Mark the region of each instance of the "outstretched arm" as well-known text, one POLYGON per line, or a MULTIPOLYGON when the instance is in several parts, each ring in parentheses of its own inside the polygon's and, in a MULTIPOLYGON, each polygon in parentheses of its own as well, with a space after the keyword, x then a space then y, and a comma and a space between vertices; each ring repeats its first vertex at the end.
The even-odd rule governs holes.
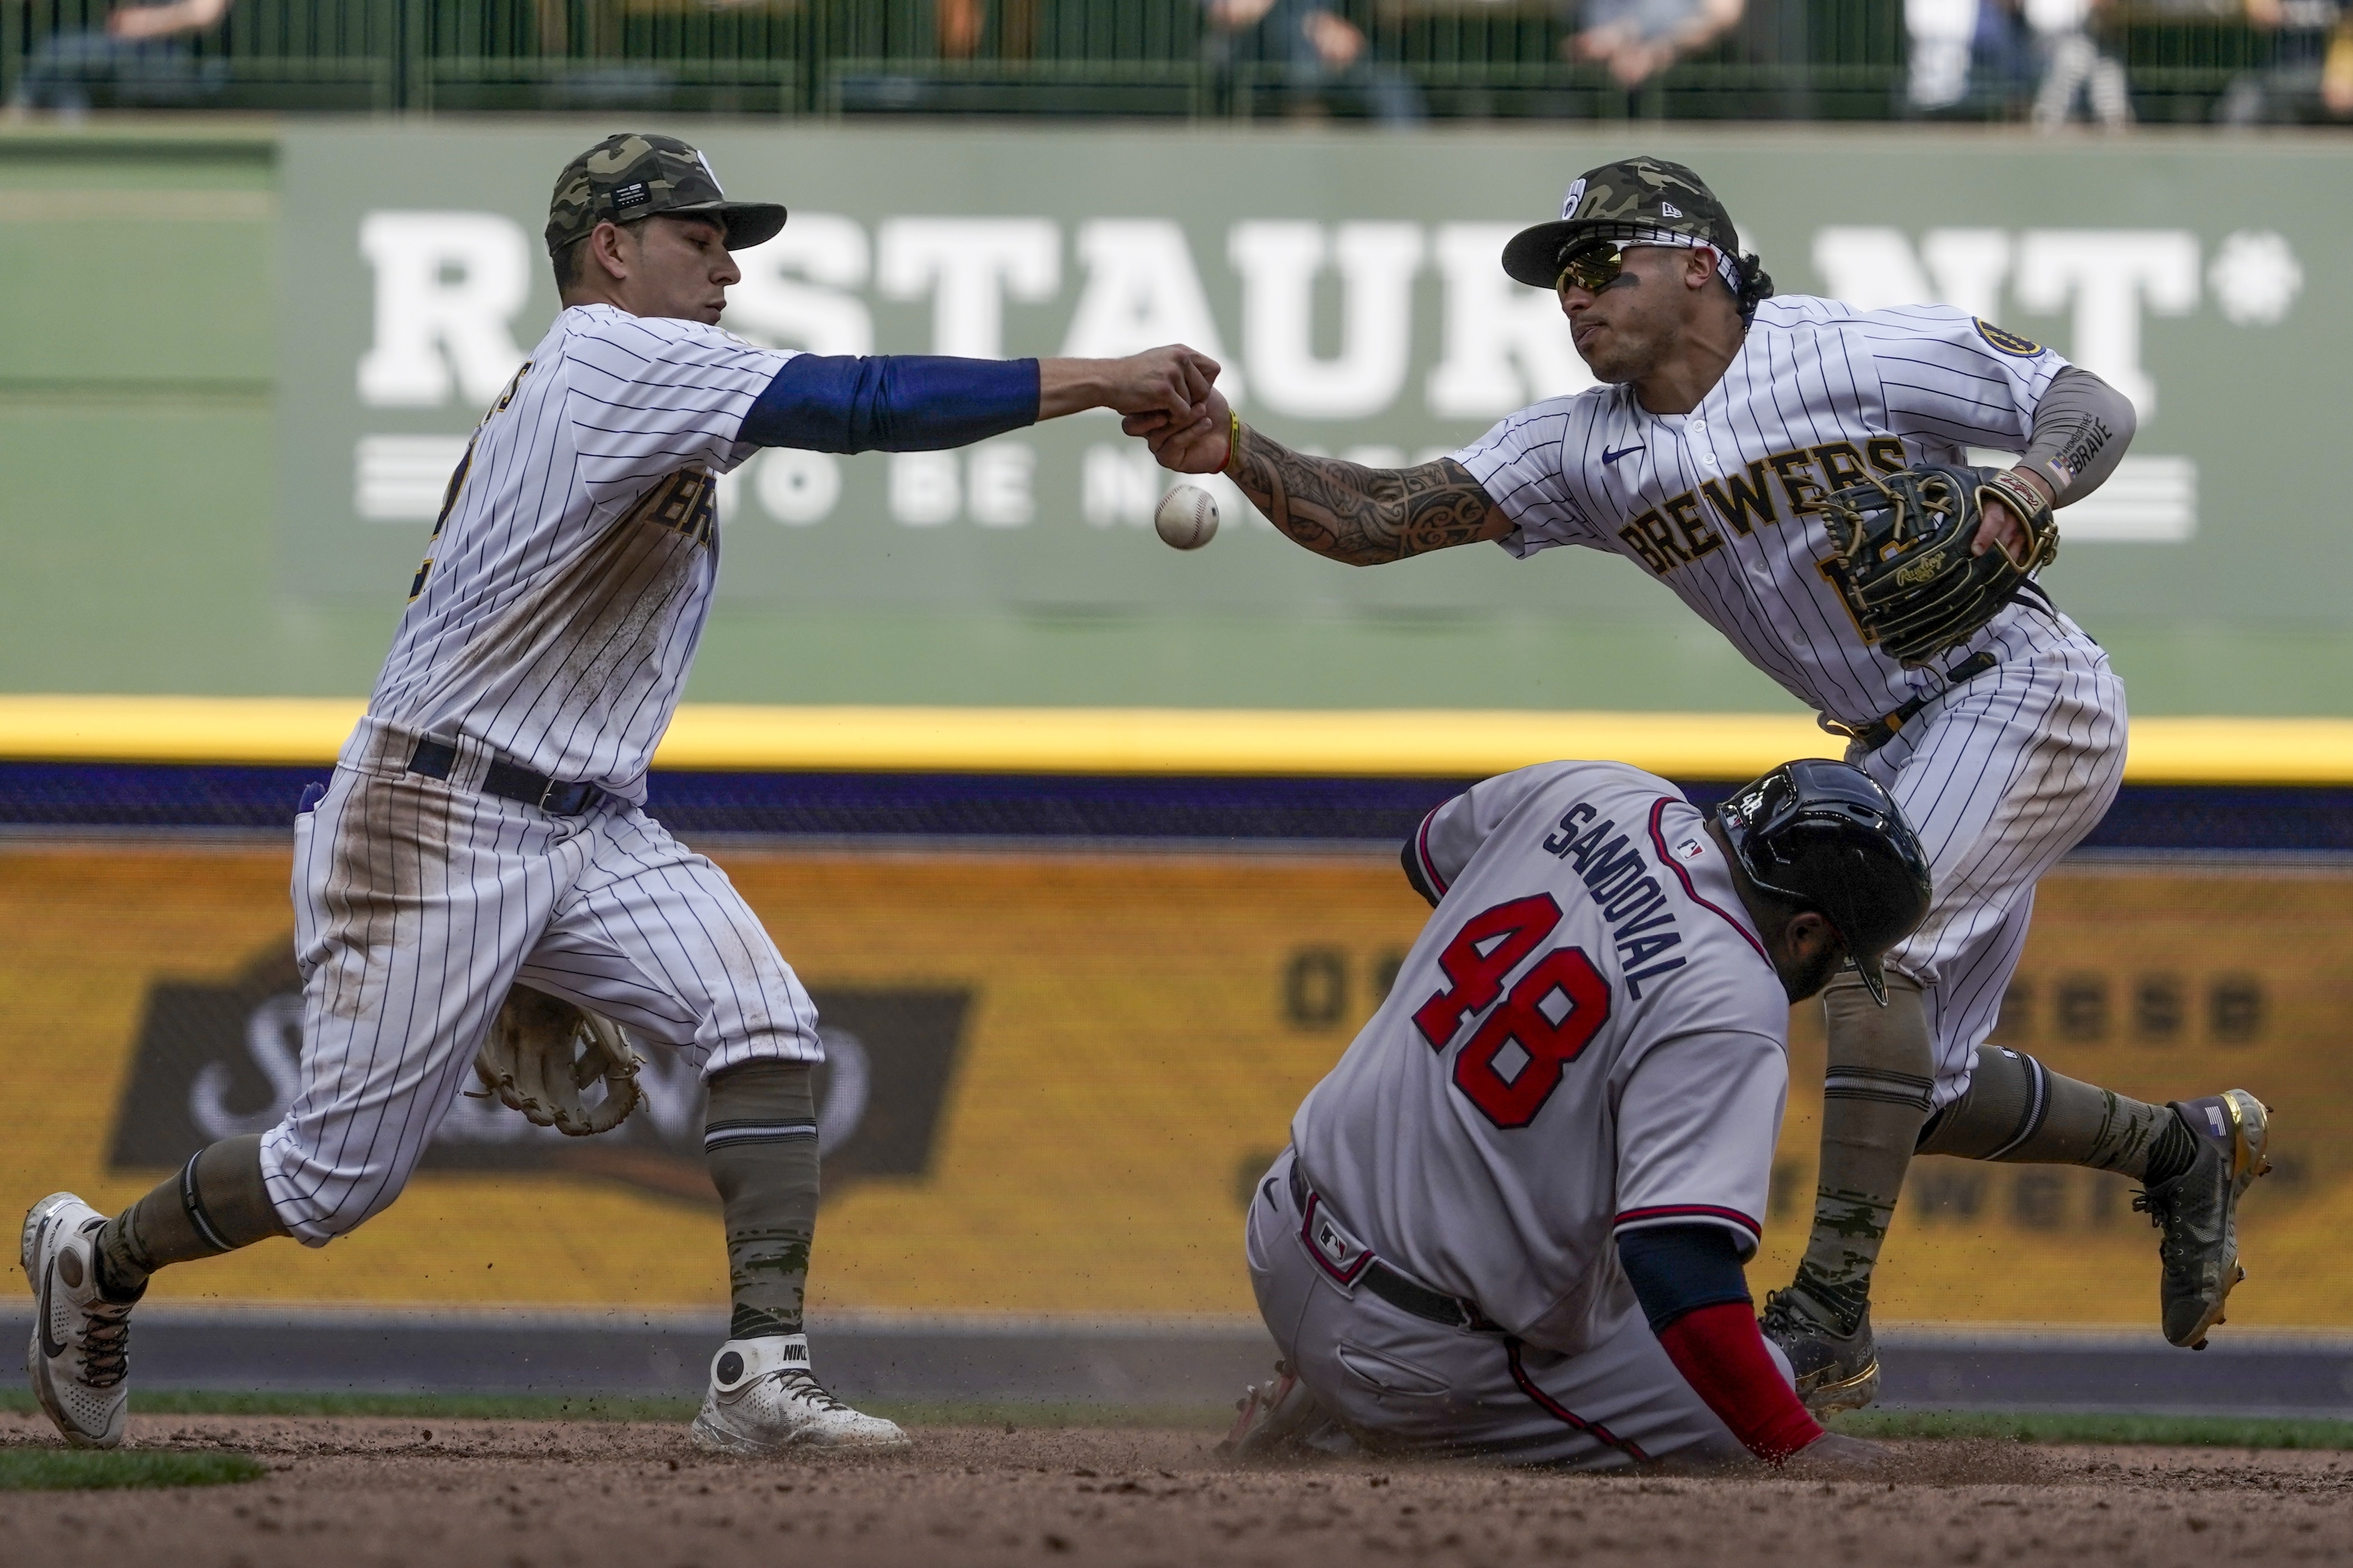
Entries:
POLYGON ((1169 423, 1194 421, 1200 415, 1219 368, 1217 362, 1177 344, 1120 359, 989 360, 922 355, 847 356, 796 355, 786 363, 744 416, 738 438, 742 443, 844 453, 940 449, 956 447, 1095 406, 1169 423))
POLYGON ((1448 458, 1408 469, 1375 469, 1344 460, 1303 455, 1236 420, 1222 395, 1211 392, 1207 415, 1184 426, 1154 413, 1130 416, 1124 426, 1130 435, 1145 436, 1163 467, 1187 473, 1225 472, 1278 530, 1311 551, 1350 564, 1371 565, 1465 543, 1502 539, 1513 526, 1468 471, 1448 458))
POLYGON ((1175 422, 1198 417, 1220 368, 1215 360, 1182 345, 1169 345, 1122 359, 1048 358, 1039 362, 1039 420, 1045 420, 1100 406, 1128 416, 1159 416, 1175 422))

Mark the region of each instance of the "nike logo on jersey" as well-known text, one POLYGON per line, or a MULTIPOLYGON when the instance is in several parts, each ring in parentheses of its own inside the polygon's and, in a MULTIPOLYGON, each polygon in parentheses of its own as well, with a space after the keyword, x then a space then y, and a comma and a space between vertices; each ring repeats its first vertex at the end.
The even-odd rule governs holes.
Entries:
POLYGON ((1608 449, 1606 446, 1601 460, 1604 466, 1613 465, 1618 460, 1634 452, 1643 450, 1645 444, 1637 444, 1624 448, 1614 450, 1608 449))

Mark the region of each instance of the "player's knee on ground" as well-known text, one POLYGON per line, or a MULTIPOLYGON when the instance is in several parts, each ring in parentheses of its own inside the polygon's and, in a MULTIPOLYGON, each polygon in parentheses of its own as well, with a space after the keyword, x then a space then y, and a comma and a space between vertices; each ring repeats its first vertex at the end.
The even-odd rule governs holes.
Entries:
POLYGON ((748 1063, 717 1074, 710 1080, 705 1137, 707 1161, 723 1203, 733 1305, 730 1337, 739 1339, 800 1332, 805 1288, 818 1196, 818 1158, 812 1066, 799 1062, 770 1060, 748 1063))

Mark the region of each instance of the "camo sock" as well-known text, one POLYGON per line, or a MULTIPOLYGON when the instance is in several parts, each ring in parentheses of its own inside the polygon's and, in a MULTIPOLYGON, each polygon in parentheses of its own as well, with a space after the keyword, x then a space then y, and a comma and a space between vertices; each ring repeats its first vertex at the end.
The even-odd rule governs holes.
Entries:
POLYGON ((2025 1054, 1989 1045, 1978 1048, 1969 1089, 1922 1129, 1917 1152, 1989 1161, 2082 1166, 2114 1172, 2155 1185, 2186 1170, 2196 1156, 2195 1136, 2170 1107, 2146 1103, 2057 1074, 2025 1054))
POLYGON ((733 1305, 731 1340, 802 1332, 804 1296, 819 1191, 813 1069, 807 1063, 760 1060, 730 1069, 710 1080, 705 1146, 712 1176, 722 1198, 733 1305))
POLYGON ((261 1135, 249 1134, 217 1142, 198 1152, 177 1174, 162 1183, 100 1228, 96 1248, 101 1292, 117 1300, 137 1297, 153 1271, 172 1264, 220 1254, 289 1233, 266 1194, 259 1156, 261 1135))
POLYGON ((1880 1009, 1858 980, 1835 984, 1823 995, 1829 1043, 1820 1171, 1812 1230, 1792 1289, 1825 1324, 1842 1334, 1853 1334, 1867 1310, 1870 1283, 1928 1106, 1934 1080, 1933 1054, 1920 989, 1893 973, 1887 976, 1888 1006, 1880 1009))

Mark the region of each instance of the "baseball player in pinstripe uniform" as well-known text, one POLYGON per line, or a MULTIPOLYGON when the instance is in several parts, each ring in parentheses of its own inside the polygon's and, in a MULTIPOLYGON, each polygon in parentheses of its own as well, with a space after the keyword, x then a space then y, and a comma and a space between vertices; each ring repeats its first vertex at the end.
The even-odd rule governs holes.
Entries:
MULTIPOLYGON (((1487 540, 1521 560, 1562 544, 1616 552, 1661 582, 1850 742, 1847 757, 1889 788, 1929 853, 1936 898, 1919 931, 1890 953, 1883 1006, 1852 975, 1824 993, 1830 1043, 1821 1163, 1812 1237, 1793 1285, 1767 1299, 1766 1329, 1789 1353, 1809 1402, 1822 1410, 1867 1404, 1879 1376, 1868 1315, 1868 1282, 1915 1151, 2107 1169, 2141 1181, 2160 1238, 2162 1327, 2174 1344, 2201 1345, 2238 1278, 2234 1204, 2264 1166, 2265 1108, 2243 1089, 2156 1107, 2052 1074, 2030 1056, 1984 1046, 2023 945, 2037 879, 2100 820, 2119 787, 2126 735, 2123 688, 2102 651, 2030 580, 1965 642, 1912 666, 1876 647, 1849 595, 1820 514, 1830 493, 1922 463, 1966 464, 1971 446, 2021 453, 2013 479, 2062 506, 2092 492, 2113 469, 2135 428, 2130 403, 2049 349, 1959 311, 1932 305, 1861 313, 1828 299, 1778 298, 1714 194, 1686 167, 1639 157, 1592 170, 1571 184, 1560 217, 1514 236, 1502 261, 1515 280, 1556 289, 1579 352, 1603 385, 1524 409, 1454 456, 1406 470, 1378 470, 1292 451, 1240 422, 1220 396, 1188 427, 1153 413, 1127 420, 1171 468, 1228 472, 1277 527, 1310 550, 1358 565, 1487 540)), ((2031 559, 2021 519, 1994 501, 1973 545, 2031 559)))
POLYGON ((479 426, 457 471, 366 715, 343 747, 332 780, 298 815, 292 889, 304 998, 301 1091, 278 1127, 211 1145, 132 1207, 109 1219, 69 1193, 47 1197, 27 1215, 21 1247, 39 1308, 27 1361, 37 1397, 70 1443, 111 1447, 124 1432, 129 1315, 154 1269, 282 1235, 322 1246, 390 1205, 450 1106, 502 1001, 518 986, 596 1013, 696 1061, 709 1088, 708 1156, 723 1208, 733 1316, 692 1434, 705 1447, 755 1453, 795 1444, 898 1447, 902 1432, 834 1400, 812 1377, 801 1311, 818 1185, 811 1070, 822 1057, 811 999, 723 873, 644 813, 649 764, 682 689, 711 601, 720 545, 715 480, 765 445, 841 451, 944 448, 1091 406, 1193 418, 1218 366, 1180 347, 1115 361, 821 357, 764 350, 719 329, 737 249, 765 242, 786 222, 781 205, 729 201, 697 150, 667 136, 617 135, 576 158, 559 176, 545 232, 565 308, 479 426))

